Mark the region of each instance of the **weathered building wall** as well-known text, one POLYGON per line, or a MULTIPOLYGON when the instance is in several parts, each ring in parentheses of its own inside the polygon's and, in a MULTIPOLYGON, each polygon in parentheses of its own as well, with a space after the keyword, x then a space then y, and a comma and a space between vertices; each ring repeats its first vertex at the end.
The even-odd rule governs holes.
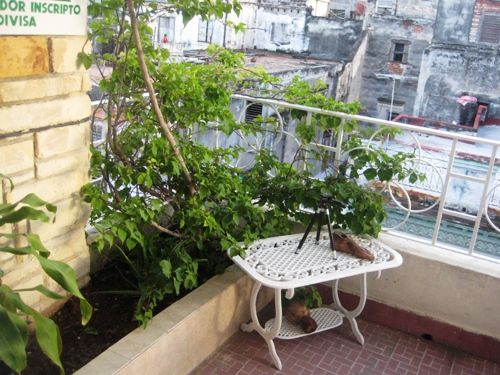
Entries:
POLYGON ((366 50, 362 72, 362 83, 359 98, 365 113, 370 116, 384 118, 388 115, 392 94, 393 78, 397 80, 394 89, 393 113, 412 113, 423 51, 430 45, 433 33, 433 21, 428 19, 411 19, 385 16, 374 16, 371 20, 371 29, 366 50), (396 43, 405 43, 404 62, 394 61, 394 49, 396 43))
POLYGON ((349 72, 349 79, 346 85, 348 88, 347 101, 351 102, 359 99, 361 92, 363 72, 364 63, 367 45, 368 43, 368 32, 364 32, 361 41, 358 46, 354 56, 351 61, 346 68, 349 72))
POLYGON ((305 51, 307 46, 304 31, 306 16, 306 10, 305 6, 295 5, 264 4, 266 5, 256 5, 254 24, 248 27, 253 29, 253 43, 244 47, 260 49, 271 51, 290 52, 295 53, 305 51))
MULTIPOLYGON (((350 19, 315 17, 309 14, 304 1, 291 1, 287 3, 276 1, 259 2, 251 1, 242 4, 242 9, 239 15, 231 14, 228 19, 235 23, 243 22, 246 26, 246 30, 241 33, 236 33, 230 28, 225 28, 223 23, 215 20, 210 26, 210 42, 221 45, 225 44, 227 48, 252 49, 290 53, 301 53, 306 52, 315 58, 330 59, 336 60, 347 59, 352 55, 353 47, 360 38, 363 21, 350 19)), ((199 36, 204 34, 199 27, 206 27, 206 23, 196 18, 189 22, 183 30, 176 33, 176 42, 183 43, 188 47, 202 48, 208 44, 200 40, 199 36)), ((180 17, 176 17, 176 25, 180 24, 180 17)))
POLYGON ((483 11, 500 13, 500 3, 488 0, 466 1, 440 0, 432 45, 426 50, 422 65, 414 111, 415 115, 453 122, 459 122, 459 106, 455 101, 464 93, 477 97, 480 102, 489 104, 488 117, 500 118, 500 88, 498 84, 498 78, 500 74, 500 63, 498 43, 478 43, 478 29, 481 15, 483 11))
MULTIPOLYGON (((77 65, 77 54, 85 45, 86 37, 14 37, 0 36, 0 50, 2 54, 0 61, 0 172, 10 177, 16 186, 11 193, 8 184, 0 186, 3 201, 15 202, 29 193, 34 193, 58 207, 55 224, 32 223, 31 231, 39 234, 43 242, 51 252, 51 258, 65 262, 74 268, 81 283, 87 279, 89 270, 89 257, 84 228, 89 214, 89 208, 80 200, 79 191, 82 185, 89 181, 90 101, 86 93, 90 88, 90 81, 85 70, 77 65)), ((14 288, 32 287, 38 284, 53 287, 53 283, 40 269, 37 262, 29 257, 10 256, 0 253, 0 267, 5 273, 1 282, 14 288)), ((54 302, 38 293, 23 293, 24 300, 35 308, 44 311, 54 302)))
POLYGON ((438 5, 433 42, 440 43, 459 43, 464 44, 469 41, 469 33, 474 13, 475 0, 440 0, 438 5))
POLYGON ((308 16, 305 25, 305 35, 308 41, 308 46, 307 50, 312 57, 339 60, 348 60, 353 53, 353 48, 358 42, 361 36, 362 26, 363 20, 349 20, 351 19, 341 20, 327 18, 308 16))
POLYGON ((395 15, 400 17, 417 18, 421 18, 434 19, 436 15, 437 9, 438 4, 440 0, 399 0, 396 2, 394 2, 395 10, 394 8, 395 15))
POLYGON ((467 45, 469 46, 435 44, 426 51, 422 66, 422 73, 420 78, 415 108, 419 116, 428 117, 440 120, 459 121, 459 106, 455 101, 464 93, 477 97, 480 102, 489 103, 488 117, 500 118, 500 86, 497 81, 500 76, 500 58, 498 49, 493 46, 467 45))

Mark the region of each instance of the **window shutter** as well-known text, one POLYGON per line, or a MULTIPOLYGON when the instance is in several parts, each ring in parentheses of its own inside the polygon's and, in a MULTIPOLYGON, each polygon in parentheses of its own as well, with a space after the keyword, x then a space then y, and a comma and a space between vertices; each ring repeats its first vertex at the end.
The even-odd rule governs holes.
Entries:
POLYGON ((479 42, 495 43, 499 43, 500 25, 500 14, 483 14, 482 21, 479 36, 479 42))
POLYGON ((248 123, 252 123, 255 118, 262 115, 263 106, 259 103, 254 103, 247 107, 245 115, 245 122, 248 123))

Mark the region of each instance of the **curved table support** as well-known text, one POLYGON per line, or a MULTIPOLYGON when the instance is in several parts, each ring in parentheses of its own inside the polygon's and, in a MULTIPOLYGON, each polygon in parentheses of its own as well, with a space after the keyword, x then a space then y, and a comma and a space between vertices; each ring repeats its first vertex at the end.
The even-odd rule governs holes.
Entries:
POLYGON ((355 318, 359 316, 363 310, 366 302, 367 296, 367 278, 366 273, 361 275, 360 290, 360 295, 358 304, 356 308, 352 310, 347 310, 341 303, 338 292, 339 279, 332 281, 332 291, 334 302, 334 308, 342 312, 349 322, 351 326, 352 331, 358 342, 362 345, 364 345, 364 338, 361 333, 356 322, 355 318))
POLYGON ((360 245, 371 251, 376 256, 376 262, 362 261, 348 254, 338 253, 336 258, 332 256, 331 244, 327 238, 305 239, 302 251, 297 253, 297 246, 303 238, 304 234, 294 234, 257 240, 246 248, 245 257, 235 256, 231 258, 254 282, 250 300, 251 322, 241 325, 242 330, 248 332, 255 330, 266 342, 276 368, 281 369, 282 364, 277 354, 273 339, 293 339, 337 327, 343 323, 344 317, 349 321, 353 335, 362 346, 365 341, 359 329, 356 319, 361 313, 365 305, 367 297, 367 274, 400 266, 403 260, 400 254, 382 243, 368 236, 350 236, 360 245), (281 291, 286 290, 286 299, 293 299, 294 289, 324 282, 332 282, 332 291, 334 302, 330 309, 322 307, 311 311, 318 323, 318 327, 314 333, 305 333, 282 318, 281 291), (352 310, 346 309, 341 303, 338 290, 339 280, 358 275, 362 276, 359 304, 352 310), (263 285, 274 289, 275 318, 262 325, 257 317, 257 305, 258 293, 263 285))
POLYGON ((278 356, 273 340, 278 334, 281 327, 282 319, 281 289, 274 289, 275 315, 275 324, 269 329, 264 328, 260 323, 257 314, 257 300, 258 294, 262 286, 261 282, 255 282, 252 290, 250 302, 251 322, 242 324, 240 328, 245 332, 257 331, 264 339, 267 345, 275 366, 278 370, 282 370, 282 363, 278 356))

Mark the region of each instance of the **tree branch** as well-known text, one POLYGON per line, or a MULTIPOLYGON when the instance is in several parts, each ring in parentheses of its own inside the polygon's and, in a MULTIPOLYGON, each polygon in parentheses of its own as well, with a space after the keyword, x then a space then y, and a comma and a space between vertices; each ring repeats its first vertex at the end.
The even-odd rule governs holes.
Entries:
POLYGON ((155 222, 152 222, 151 225, 157 229, 162 232, 170 235, 177 238, 181 238, 181 235, 178 233, 170 230, 162 226, 155 222))
POLYGON ((153 86, 151 77, 147 67, 138 29, 136 15, 134 9, 133 0, 127 0, 127 4, 131 23, 132 32, 141 69, 148 93, 151 104, 159 122, 160 126, 172 149, 175 156, 178 161, 188 188, 189 194, 193 197, 196 193, 196 189, 191 174, 188 169, 175 139, 170 130, 170 124, 167 124, 160 109, 153 86))

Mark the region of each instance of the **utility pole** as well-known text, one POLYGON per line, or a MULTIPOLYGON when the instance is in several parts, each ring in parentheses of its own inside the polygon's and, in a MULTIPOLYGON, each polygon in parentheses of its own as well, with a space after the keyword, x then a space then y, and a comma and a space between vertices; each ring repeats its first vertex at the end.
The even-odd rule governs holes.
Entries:
POLYGON ((392 117, 394 99, 395 91, 396 80, 401 80, 405 78, 401 75, 385 74, 378 73, 375 73, 376 78, 379 79, 392 79, 392 85, 391 98, 390 105, 389 116, 388 120, 390 121, 392 117))

